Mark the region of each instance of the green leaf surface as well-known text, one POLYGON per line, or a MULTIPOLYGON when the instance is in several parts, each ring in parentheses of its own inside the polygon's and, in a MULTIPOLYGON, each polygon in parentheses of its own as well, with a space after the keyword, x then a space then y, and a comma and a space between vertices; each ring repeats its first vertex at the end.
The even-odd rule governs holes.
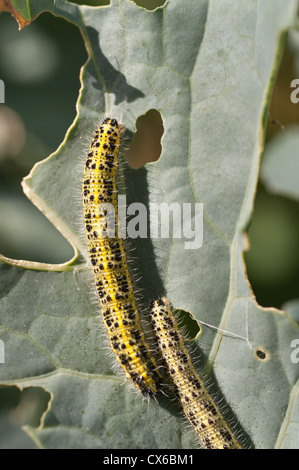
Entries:
POLYGON ((64 265, 49 265, 4 259, 0 266, 0 336, 5 345, 5 363, 0 365, 0 379, 3 384, 16 384, 21 388, 36 386, 50 391, 51 400, 39 428, 25 428, 41 448, 175 448, 200 447, 181 419, 178 408, 165 397, 145 403, 114 369, 105 335, 97 326, 98 304, 93 294, 91 273, 87 264, 80 203, 81 170, 91 132, 103 113, 121 118, 128 131, 134 133, 136 118, 155 108, 162 114, 164 130, 160 160, 136 171, 124 166, 128 201, 153 202, 204 203, 203 244, 199 250, 186 250, 184 239, 133 239, 135 264, 141 277, 140 286, 144 305, 164 294, 169 297, 175 308, 188 312, 198 321, 206 322, 220 328, 219 332, 205 326, 196 343, 204 355, 202 366, 206 376, 211 376, 252 445, 257 448, 280 448, 295 447, 298 440, 298 365, 291 362, 291 341, 299 335, 298 324, 284 312, 258 307, 247 282, 242 253, 244 246, 243 232, 250 220, 263 144, 265 118, 285 32, 295 20, 297 2, 293 0, 233 1, 169 0, 164 7, 153 11, 144 10, 128 0, 113 0, 108 8, 95 8, 76 5, 63 0, 28 1, 32 18, 45 9, 74 23, 81 29, 90 58, 81 73, 82 86, 78 104, 78 115, 57 152, 35 166, 23 185, 26 194, 64 235, 74 248, 74 258, 64 265), (260 359, 257 351, 264 352, 264 360, 260 359))

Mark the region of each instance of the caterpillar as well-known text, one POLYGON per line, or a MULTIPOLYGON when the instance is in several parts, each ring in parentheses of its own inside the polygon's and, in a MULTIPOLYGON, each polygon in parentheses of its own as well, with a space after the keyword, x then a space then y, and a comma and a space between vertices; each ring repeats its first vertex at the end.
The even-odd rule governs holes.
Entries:
POLYGON ((83 215, 89 256, 93 272, 95 285, 100 303, 103 320, 109 336, 110 345, 116 356, 117 361, 123 368, 126 376, 137 388, 144 395, 156 393, 161 380, 161 376, 155 359, 152 355, 142 329, 131 276, 129 272, 124 241, 118 234, 117 180, 118 158, 123 127, 116 119, 106 118, 95 131, 85 163, 82 186, 83 200, 83 215), (113 217, 108 209, 111 205, 113 210, 113 217))
POLYGON ((242 449, 241 445, 229 427, 214 401, 207 390, 201 378, 194 367, 189 353, 186 347, 177 322, 171 310, 171 303, 167 298, 162 299, 151 302, 151 313, 152 325, 161 355, 167 371, 171 378, 175 392, 179 399, 186 417, 193 427, 204 447, 210 449, 242 449))

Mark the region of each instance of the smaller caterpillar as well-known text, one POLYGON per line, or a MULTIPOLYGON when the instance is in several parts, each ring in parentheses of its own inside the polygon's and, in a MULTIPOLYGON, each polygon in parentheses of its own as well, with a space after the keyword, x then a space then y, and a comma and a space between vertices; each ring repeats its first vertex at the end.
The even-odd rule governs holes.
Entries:
POLYGON ((204 447, 208 449, 241 449, 242 447, 232 432, 194 367, 189 353, 187 349, 175 318, 171 310, 171 305, 168 299, 162 298, 151 303, 151 311, 152 325, 164 363, 174 385, 176 393, 181 403, 184 413, 198 435, 204 447))

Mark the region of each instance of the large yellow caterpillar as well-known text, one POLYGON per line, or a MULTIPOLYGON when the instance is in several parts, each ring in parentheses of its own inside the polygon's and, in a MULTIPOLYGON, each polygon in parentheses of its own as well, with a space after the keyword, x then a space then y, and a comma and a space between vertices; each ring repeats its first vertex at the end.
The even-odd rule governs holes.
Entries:
POLYGON ((135 299, 132 280, 128 267, 124 242, 118 233, 118 197, 116 176, 118 168, 118 156, 123 128, 121 124, 115 119, 106 118, 95 131, 85 163, 82 187, 83 197, 83 212, 89 256, 93 271, 96 288, 100 302, 103 319, 108 333, 111 346, 116 355, 117 360, 123 368, 127 377, 143 394, 156 393, 161 377, 141 327, 138 309, 135 299), (113 209, 112 217, 109 207, 113 209))
POLYGON ((151 309, 152 325, 157 341, 162 358, 180 401, 185 415, 196 431, 203 446, 209 449, 241 449, 242 447, 237 439, 229 427, 214 401, 207 390, 202 380, 194 367, 189 353, 187 349, 175 318, 171 310, 170 300, 164 298, 152 302, 151 309))

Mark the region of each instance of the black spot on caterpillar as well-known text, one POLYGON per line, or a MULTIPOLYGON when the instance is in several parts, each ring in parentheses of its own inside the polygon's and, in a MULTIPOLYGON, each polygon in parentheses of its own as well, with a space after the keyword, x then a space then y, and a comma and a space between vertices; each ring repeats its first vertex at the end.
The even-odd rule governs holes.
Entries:
POLYGON ((84 222, 89 255, 93 271, 95 284, 101 307, 103 320, 107 330, 111 347, 115 354, 118 362, 123 368, 128 379, 133 382, 142 394, 156 393, 161 378, 155 359, 152 355, 141 326, 138 308, 135 298, 132 279, 129 272, 124 242, 122 238, 118 237, 117 176, 119 152, 123 127, 116 119, 106 118, 95 131, 85 163, 83 180, 82 185, 84 222), (113 208, 113 218, 107 208, 110 204, 113 208))
POLYGON ((241 449, 242 447, 229 427, 214 401, 207 390, 201 378, 194 367, 189 353, 186 347, 181 333, 176 320, 171 310, 171 305, 168 299, 163 298, 152 302, 151 307, 152 326, 155 334, 160 352, 167 371, 174 386, 175 392, 179 399, 185 415, 198 435, 204 447, 211 449, 241 449))

